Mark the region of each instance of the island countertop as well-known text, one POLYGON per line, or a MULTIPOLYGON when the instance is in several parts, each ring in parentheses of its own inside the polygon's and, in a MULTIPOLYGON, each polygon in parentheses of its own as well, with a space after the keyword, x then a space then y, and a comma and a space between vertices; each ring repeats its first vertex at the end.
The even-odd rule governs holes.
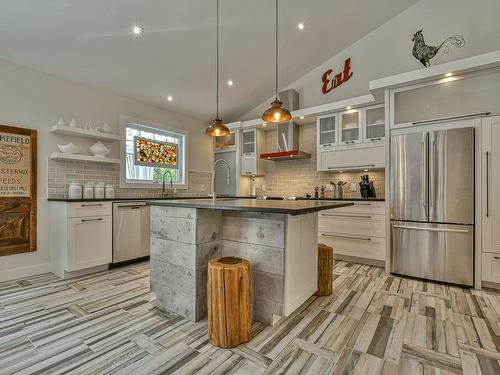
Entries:
POLYGON ((174 200, 155 200, 147 201, 147 205, 206 209, 227 210, 249 212, 256 212, 277 213, 294 215, 298 215, 316 212, 323 210, 354 205, 352 202, 317 201, 301 200, 270 200, 248 199, 218 198, 218 199, 174 200))

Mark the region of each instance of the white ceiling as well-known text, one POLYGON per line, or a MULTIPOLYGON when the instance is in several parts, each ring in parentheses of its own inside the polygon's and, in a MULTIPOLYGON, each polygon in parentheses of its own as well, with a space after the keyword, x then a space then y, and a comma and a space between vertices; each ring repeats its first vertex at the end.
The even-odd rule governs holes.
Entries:
MULTIPOLYGON (((171 110, 209 121, 215 113, 215 0, 0 0, 0 58, 62 77, 103 88, 171 110), (130 34, 131 24, 141 24, 145 34, 139 38, 130 34), (173 102, 165 101, 168 94, 173 96, 173 102)), ((418 0, 281 0, 280 5, 280 86, 284 87, 413 4, 418 0), (305 22, 305 30, 299 31, 297 27, 298 22, 305 22)), ((273 95, 274 83, 274 0, 220 0, 221 94, 220 100, 221 118, 227 122, 234 120, 273 95), (233 88, 226 85, 227 79, 235 80, 233 88)))

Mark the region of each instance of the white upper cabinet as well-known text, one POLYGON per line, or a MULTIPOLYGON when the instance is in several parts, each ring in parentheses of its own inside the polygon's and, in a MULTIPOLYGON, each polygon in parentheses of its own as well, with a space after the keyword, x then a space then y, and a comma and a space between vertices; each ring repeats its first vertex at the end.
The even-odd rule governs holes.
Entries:
POLYGON ((265 135, 263 130, 255 128, 241 130, 241 160, 241 175, 250 176, 260 176, 264 175, 264 161, 260 158, 260 154, 263 152, 264 148, 265 135))
POLYGON ((256 153, 257 131, 256 129, 250 129, 246 130, 242 130, 242 155, 253 155, 256 153))
POLYGON ((363 109, 364 127, 364 142, 373 142, 382 141, 385 137, 385 114, 384 105, 378 105, 363 109))
POLYGON ((385 162, 384 145, 385 133, 385 120, 384 105, 375 105, 373 106, 336 113, 318 116, 317 121, 317 170, 321 171, 334 170, 354 170, 368 168, 385 168, 385 162))
POLYGON ((340 130, 339 135, 339 144, 353 144, 362 142, 362 110, 348 110, 348 111, 340 113, 339 118, 339 126, 340 130))
POLYGON ((334 115, 329 114, 329 115, 318 116, 317 122, 318 147, 330 147, 338 144, 338 130, 337 132, 338 124, 338 114, 332 114, 334 115))

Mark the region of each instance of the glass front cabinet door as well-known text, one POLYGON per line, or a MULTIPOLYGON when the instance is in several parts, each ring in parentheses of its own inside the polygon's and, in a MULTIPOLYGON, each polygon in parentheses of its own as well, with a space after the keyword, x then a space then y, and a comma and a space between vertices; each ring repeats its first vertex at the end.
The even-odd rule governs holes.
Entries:
POLYGON ((379 105, 375 106, 364 108, 365 136, 365 142, 375 142, 384 140, 385 136, 385 116, 384 105, 379 105))
POLYGON ((340 113, 340 119, 339 124, 340 130, 339 139, 339 143, 344 144, 351 144, 360 143, 362 140, 362 110, 350 110, 340 113))
POLYGON ((242 131, 242 155, 252 155, 256 153, 256 130, 254 129, 248 129, 250 130, 246 130, 242 131))
POLYGON ((337 132, 338 124, 338 114, 331 114, 327 115, 317 116, 317 127, 318 141, 319 147, 326 148, 338 144, 338 130, 337 132))

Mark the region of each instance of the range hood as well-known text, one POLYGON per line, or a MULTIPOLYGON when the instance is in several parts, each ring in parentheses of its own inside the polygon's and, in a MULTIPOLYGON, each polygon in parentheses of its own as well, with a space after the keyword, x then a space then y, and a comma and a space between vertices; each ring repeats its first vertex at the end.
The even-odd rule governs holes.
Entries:
MULTIPOLYGON (((311 157, 311 154, 299 150, 299 125, 292 121, 277 124, 277 137, 278 141, 276 146, 277 150, 273 152, 260 154, 260 159, 274 160, 278 161, 283 160, 306 159, 311 157)), ((279 93, 279 98, 287 109, 291 112, 299 109, 299 93, 291 89, 279 93)))

